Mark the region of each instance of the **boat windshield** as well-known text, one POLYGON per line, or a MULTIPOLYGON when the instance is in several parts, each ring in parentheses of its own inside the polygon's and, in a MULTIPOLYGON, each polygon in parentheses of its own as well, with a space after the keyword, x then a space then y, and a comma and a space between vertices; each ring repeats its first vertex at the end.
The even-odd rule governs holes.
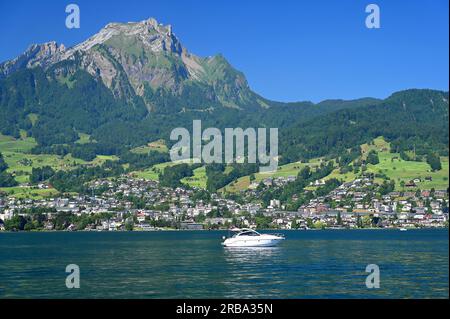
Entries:
POLYGON ((240 233, 236 234, 236 236, 260 236, 260 234, 255 231, 249 230, 245 231, 244 231, 240 233))

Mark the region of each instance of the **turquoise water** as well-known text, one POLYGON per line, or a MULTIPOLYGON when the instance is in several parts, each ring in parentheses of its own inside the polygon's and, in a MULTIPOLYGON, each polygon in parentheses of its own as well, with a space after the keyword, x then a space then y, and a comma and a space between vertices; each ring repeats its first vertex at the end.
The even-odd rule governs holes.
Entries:
POLYGON ((279 247, 254 249, 236 248, 225 248, 220 245, 221 238, 227 232, 215 231, 125 232, 59 232, 37 233, 0 233, 0 298, 433 298, 449 298, 449 246, 448 229, 401 231, 395 230, 357 230, 285 231, 287 239, 279 247), (80 268, 81 288, 68 290, 65 285, 65 267, 69 264, 77 264, 80 268), (368 289, 365 284, 366 275, 365 269, 368 264, 377 264, 380 269, 380 289, 368 289))

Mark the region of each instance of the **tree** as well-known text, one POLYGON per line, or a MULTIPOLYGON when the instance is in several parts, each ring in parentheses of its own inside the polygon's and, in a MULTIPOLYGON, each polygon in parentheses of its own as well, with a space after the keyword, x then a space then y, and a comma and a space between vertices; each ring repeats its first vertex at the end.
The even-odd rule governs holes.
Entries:
POLYGON ((12 187, 17 185, 18 184, 17 182, 12 175, 6 172, 0 172, 0 187, 12 187))
POLYGON ((299 226, 298 225, 296 221, 297 220, 293 220, 291 223, 291 229, 298 229, 299 226))
POLYGON ((41 168, 32 168, 32 172, 30 178, 30 182, 32 183, 36 183, 44 181, 51 177, 55 174, 55 171, 49 166, 45 166, 41 168))
POLYGON ((12 175, 6 172, 6 171, 8 168, 8 166, 6 162, 4 161, 3 156, 0 152, 0 187, 10 187, 15 186, 18 184, 17 182, 12 175))
POLYGON ((358 228, 362 228, 363 226, 362 219, 361 221, 361 217, 358 213, 357 218, 356 224, 358 228))
POLYGON ((421 190, 419 189, 417 189, 415 193, 415 197, 418 198, 422 197, 421 196, 421 190))
POLYGON ((394 191, 395 187, 395 181, 392 180, 389 182, 385 180, 384 180, 382 184, 379 188, 379 192, 381 195, 385 195, 389 193, 394 191))
POLYGON ((0 172, 6 171, 6 170, 8 167, 7 163, 4 160, 2 153, 0 153, 0 172))
POLYGON ((198 215, 194 217, 194 221, 198 223, 203 223, 205 221, 206 217, 203 213, 202 213, 198 214, 198 215))
POLYGON ((411 159, 407 154, 406 152, 402 150, 401 152, 400 150, 400 158, 405 161, 411 161, 411 159))
POLYGON ((362 223, 363 227, 369 226, 369 228, 372 224, 372 217, 368 215, 364 215, 362 219, 362 223))
POLYGON ((404 189, 405 187, 405 181, 402 180, 400 183, 401 188, 404 189))
POLYGON ((300 178, 304 180, 306 180, 310 178, 311 174, 311 170, 309 166, 307 166, 301 170, 298 174, 298 178, 300 178))
POLYGON ((8 230, 24 230, 27 223, 27 221, 23 216, 16 214, 14 214, 13 217, 5 221, 5 229, 8 230))
POLYGON ((258 229, 265 229, 270 228, 270 224, 272 221, 273 220, 269 217, 262 214, 257 214, 255 217, 255 221, 258 229))
POLYGON ((379 163, 379 159, 378 154, 376 151, 372 150, 368 153, 367 159, 367 163, 374 165, 378 164, 379 163))
POLYGON ((125 224, 125 229, 128 231, 133 231, 134 226, 133 223, 134 222, 127 221, 125 224))
POLYGON ((427 156, 426 160, 427 162, 430 166, 433 172, 436 171, 438 171, 442 169, 442 165, 439 156, 437 156, 431 153, 430 152, 427 156))
POLYGON ((313 228, 318 229, 325 229, 327 225, 325 222, 321 221, 317 221, 313 224, 313 228))
POLYGON ((336 219, 336 223, 339 225, 342 225, 342 220, 340 211, 339 213, 338 211, 336 219))
POLYGON ((190 165, 183 163, 184 164, 175 165, 171 167, 166 167, 163 172, 164 173, 159 174, 159 179, 161 186, 170 187, 179 187, 183 186, 180 179, 193 176, 193 170, 198 167, 198 164, 190 165))

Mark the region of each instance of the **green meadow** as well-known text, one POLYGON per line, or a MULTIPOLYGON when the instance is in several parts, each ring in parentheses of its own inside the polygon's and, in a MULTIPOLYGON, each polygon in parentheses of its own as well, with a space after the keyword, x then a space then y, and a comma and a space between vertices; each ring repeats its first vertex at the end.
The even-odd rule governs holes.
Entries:
MULTIPOLYGON (((22 137, 18 139, 0 134, 0 150, 8 167, 7 171, 13 175, 17 182, 21 184, 21 186, 0 188, 0 191, 19 198, 32 198, 37 199, 48 196, 55 196, 58 192, 54 189, 39 189, 32 187, 26 186, 29 180, 33 167, 38 167, 49 166, 56 170, 68 170, 73 169, 78 165, 84 164, 95 165, 99 165, 108 160, 117 160, 117 156, 98 155, 94 160, 89 162, 73 157, 69 154, 65 156, 61 156, 52 154, 30 154, 30 150, 37 145, 35 138, 27 137, 23 131, 22 137)), ((89 140, 89 134, 80 135, 80 142, 82 143, 89 140)))
MULTIPOLYGON (((254 176, 255 177, 254 182, 258 183, 263 180, 270 177, 274 178, 279 177, 297 176, 297 175, 303 168, 307 166, 314 167, 319 166, 322 159, 318 158, 310 160, 308 163, 299 162, 291 163, 279 166, 276 172, 259 173, 255 173, 254 176)), ((251 185, 250 174, 237 179, 221 189, 220 191, 228 192, 232 193, 247 189, 251 185)))
MULTIPOLYGON (((54 170, 69 170, 83 164, 98 165, 108 160, 118 160, 117 156, 98 155, 93 161, 89 162, 73 157, 69 154, 65 156, 60 156, 52 154, 30 154, 31 149, 37 145, 34 139, 26 136, 26 132, 21 132, 22 137, 17 139, 9 136, 0 135, 0 151, 9 167, 8 170, 22 186, 9 188, 2 188, 0 191, 6 192, 15 196, 24 198, 29 197, 36 198, 55 195, 55 190, 42 190, 23 186, 28 182, 33 167, 51 166, 54 170)), ((367 164, 367 172, 385 175, 396 182, 396 190, 407 190, 401 185, 415 179, 419 179, 416 189, 447 189, 449 184, 448 180, 449 170, 449 157, 441 157, 442 171, 432 172, 427 162, 403 161, 398 153, 390 153, 390 145, 381 137, 375 139, 371 143, 361 145, 362 159, 365 159, 370 150, 377 151, 380 161, 377 165, 367 164), (426 176, 430 180, 425 180, 426 176)), ((279 166, 276 172, 254 174, 254 182, 258 183, 268 177, 274 178, 279 177, 297 176, 300 170, 307 166, 317 167, 323 159, 319 158, 311 160, 307 163, 297 162, 279 166)), ((156 164, 144 170, 133 172, 134 176, 157 181, 160 173, 167 167, 183 163, 192 163, 192 160, 156 164)), ((207 179, 205 165, 194 170, 194 176, 183 178, 180 182, 195 187, 206 188, 207 179)), ((236 192, 247 189, 251 184, 250 175, 235 180, 219 191, 236 192)), ((156 141, 132 150, 133 152, 143 154, 151 151, 168 152, 167 146, 162 141, 156 141)), ((326 180, 336 178, 345 181, 350 181, 358 178, 358 174, 351 172, 342 175, 337 167, 331 174, 324 178, 326 180)), ((86 134, 80 134, 77 143, 90 143, 90 136, 86 134)), ((233 169, 229 165, 224 172, 228 173, 233 169)), ((376 181, 381 182, 381 178, 376 181)))
POLYGON ((207 184, 206 167, 202 166, 193 170, 194 175, 192 177, 188 177, 181 179, 181 182, 192 187, 204 188, 205 189, 207 184))
MULTIPOLYGON (((417 189, 428 190, 432 188, 442 190, 447 189, 449 184, 448 180, 449 170, 449 157, 441 157, 442 169, 433 173, 430 167, 426 162, 406 161, 400 158, 400 153, 390 153, 390 144, 385 141, 383 137, 378 137, 370 144, 365 144, 361 145, 362 159, 366 158, 369 151, 374 150, 378 153, 379 163, 375 165, 367 164, 367 172, 378 174, 383 174, 395 182, 397 191, 404 191, 408 189, 401 186, 402 182, 407 183, 412 180, 417 179, 422 180, 417 183, 417 187, 410 189, 417 189), (425 177, 431 177, 432 181, 425 181, 425 177)), ((359 176, 351 172, 344 174, 339 173, 339 169, 337 169, 324 179, 336 178, 345 181, 351 181, 359 176)), ((383 182, 377 177, 376 182, 383 182)))
POLYGON ((6 187, 0 188, 0 192, 6 193, 9 196, 13 196, 19 199, 34 199, 38 200, 47 197, 55 196, 59 194, 58 190, 52 189, 39 189, 26 186, 18 186, 16 187, 6 187))
MULTIPOLYGON (((132 173, 135 177, 140 178, 145 178, 143 179, 158 181, 159 179, 159 174, 163 172, 165 168, 169 167, 183 163, 191 164, 194 162, 190 160, 177 161, 173 162, 167 162, 154 165, 146 170, 136 171, 132 173)), ((193 170, 194 176, 188 177, 181 179, 182 183, 193 187, 206 188, 206 183, 207 179, 206 174, 206 167, 202 166, 193 170)))
POLYGON ((79 138, 80 139, 75 142, 75 143, 80 144, 85 144, 93 142, 92 140, 91 142, 90 136, 89 134, 83 133, 78 133, 79 138))
POLYGON ((159 177, 159 174, 162 173, 165 168, 169 166, 175 165, 171 162, 166 162, 164 163, 156 164, 149 168, 144 170, 136 171, 132 173, 134 177, 150 180, 158 181, 159 177))
POLYGON ((379 154, 380 163, 373 165, 369 164, 367 167, 367 172, 379 173, 384 174, 396 182, 396 190, 405 190, 405 188, 401 186, 401 182, 407 183, 408 182, 415 179, 420 179, 421 181, 417 183, 417 188, 422 189, 429 189, 434 188, 440 190, 447 189, 449 184, 448 180, 449 172, 449 161, 448 157, 441 157, 442 169, 432 173, 430 166, 425 162, 405 161, 400 158, 399 154, 383 152, 379 154), (432 181, 425 181, 425 177, 431 177, 432 181))
POLYGON ((449 172, 449 157, 441 157, 442 170, 432 172, 428 163, 424 162, 410 161, 406 161, 400 158, 400 153, 390 153, 390 144, 385 141, 383 137, 378 137, 370 144, 362 144, 361 149, 363 154, 361 158, 365 159, 370 150, 374 150, 378 153, 379 163, 375 165, 369 164, 367 166, 367 172, 383 174, 396 182, 396 190, 401 191, 407 190, 406 188, 401 186, 402 182, 407 183, 412 180, 419 178, 420 182, 416 183, 417 187, 411 189, 424 189, 428 190, 432 188, 442 190, 447 189, 449 184, 448 180, 449 172), (424 177, 431 177, 432 181, 426 181, 424 177))
POLYGON ((147 144, 147 145, 140 146, 135 148, 130 151, 137 154, 147 154, 151 151, 155 151, 163 153, 167 153, 169 151, 168 148, 163 140, 159 140, 147 144))
POLYGON ((136 171, 132 172, 133 176, 137 177, 138 178, 145 178, 143 179, 158 181, 159 179, 159 174, 163 172, 165 168, 184 163, 191 164, 194 162, 190 159, 186 160, 184 160, 171 162, 167 162, 156 164, 144 170, 136 171))
MULTIPOLYGON (((377 165, 367 164, 367 172, 383 174, 396 182, 396 190, 403 191, 408 189, 401 186, 402 182, 406 183, 415 179, 420 179, 421 181, 417 183, 417 187, 411 189, 429 189, 434 188, 440 190, 448 189, 449 183, 449 157, 441 157, 442 168, 440 171, 432 172, 430 167, 426 162, 406 161, 402 160, 399 153, 390 153, 390 143, 385 141, 383 137, 378 137, 369 144, 365 144, 361 145, 362 159, 366 159, 367 155, 370 150, 375 150, 378 154, 380 162, 377 165), (424 177, 431 177, 432 181, 426 181, 424 177)), ((256 173, 254 181, 258 183, 262 180, 268 177, 279 177, 296 176, 301 169, 307 165, 314 167, 320 164, 321 159, 314 159, 307 163, 292 163, 280 166, 275 173, 256 173)), ((222 191, 231 192, 238 192, 246 189, 251 185, 250 176, 244 176, 232 182, 220 190, 222 191)), ((334 178, 347 182, 357 179, 359 175, 352 172, 340 173, 340 168, 336 168, 331 174, 324 178, 325 181, 334 178)), ((378 177, 377 182, 383 182, 378 177)), ((307 189, 315 189, 312 186, 307 189)))

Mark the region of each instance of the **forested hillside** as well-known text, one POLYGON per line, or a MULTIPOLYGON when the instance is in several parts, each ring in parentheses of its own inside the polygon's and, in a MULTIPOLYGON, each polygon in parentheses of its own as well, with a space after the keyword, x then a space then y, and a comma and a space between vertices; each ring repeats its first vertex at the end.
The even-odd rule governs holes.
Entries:
MULTIPOLYGON (((319 158, 334 159, 347 171, 350 162, 361 156, 359 146, 381 136, 390 144, 391 151, 399 154, 403 160, 427 162, 434 169, 439 169, 439 156, 448 156, 449 116, 448 92, 415 89, 398 92, 383 100, 368 97, 355 100, 327 100, 319 103, 305 102, 285 103, 267 100, 251 90, 243 73, 233 68, 222 55, 202 58, 189 53, 172 32, 171 27, 161 25, 151 18, 138 23, 110 23, 88 40, 68 49, 53 42, 32 46, 17 58, 0 64, 0 132, 6 139, 6 160, 13 165, 7 170, 15 175, 15 181, 28 182, 37 164, 33 160, 42 160, 38 167, 50 166, 55 184, 64 185, 65 172, 81 165, 102 165, 107 161, 115 161, 127 172, 148 170, 155 164, 169 161, 168 153, 161 152, 132 152, 137 148, 145 149, 149 142, 162 140, 168 148, 175 142, 168 139, 173 128, 182 127, 192 131, 192 120, 201 120, 203 129, 208 127, 225 128, 279 128, 279 153, 280 165, 319 158), (12 136, 20 144, 27 144, 26 149, 13 148, 12 136)), ((215 191, 240 178, 257 172, 257 165, 209 165, 202 170, 207 177, 207 189, 215 191)), ((160 172, 165 185, 177 185, 180 179, 193 178, 194 171, 200 167, 182 167, 171 173, 160 172), (170 181, 174 175, 178 178, 176 182, 170 181)), ((13 177, 2 168, 2 184, 14 185, 13 177)), ((108 175, 112 164, 108 163, 105 167, 88 171, 94 174, 108 175)), ((76 171, 81 174, 89 172, 84 168, 76 171)))
POLYGON ((411 151, 420 156, 430 153, 443 156, 448 155, 449 130, 448 126, 449 116, 448 92, 443 92, 428 90, 409 90, 396 93, 380 103, 353 109, 346 109, 317 117, 307 122, 299 121, 283 132, 280 139, 281 145, 282 162, 291 162, 299 160, 328 155, 334 157, 357 145, 365 143, 381 135, 391 143, 391 147, 397 152, 411 151))

